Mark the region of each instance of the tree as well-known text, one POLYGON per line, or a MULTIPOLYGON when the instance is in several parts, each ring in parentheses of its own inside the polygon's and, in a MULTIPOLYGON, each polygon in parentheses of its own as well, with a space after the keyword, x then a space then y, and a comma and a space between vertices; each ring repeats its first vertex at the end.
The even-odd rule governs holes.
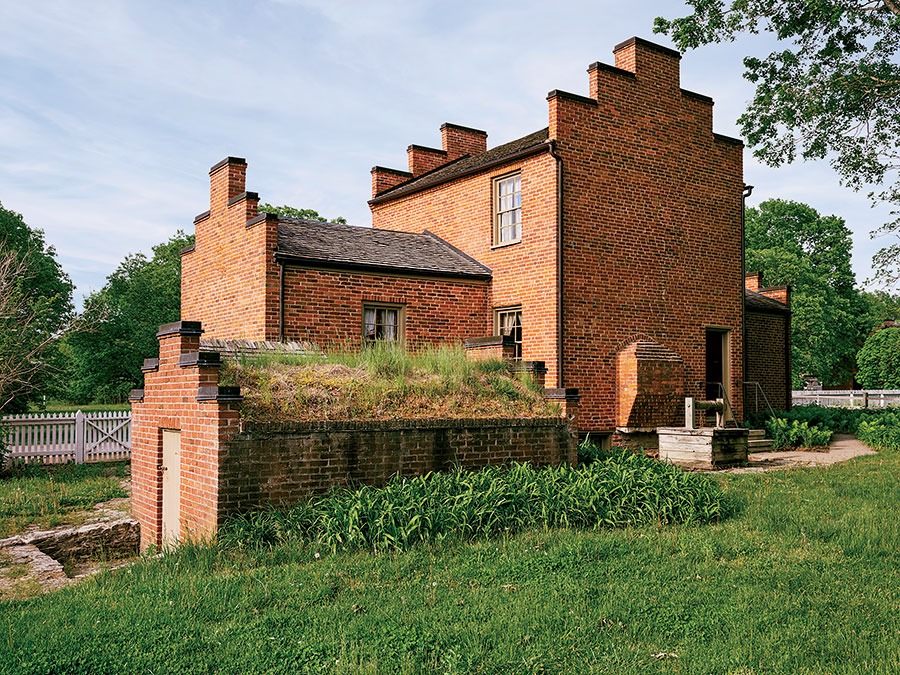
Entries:
POLYGON ((74 332, 66 338, 66 345, 72 361, 71 372, 72 379, 68 394, 72 400, 81 402, 94 401, 124 401, 130 390, 142 382, 141 366, 145 357, 156 353, 158 347, 155 335, 160 325, 178 320, 180 313, 181 250, 193 243, 193 236, 179 232, 168 241, 154 247, 152 259, 140 253, 129 255, 107 279, 106 286, 86 298, 84 316, 95 323, 92 330, 74 332))
POLYGON ((342 224, 346 224, 347 220, 340 216, 332 220, 330 220, 322 216, 316 211, 312 209, 300 209, 286 205, 280 206, 274 206, 267 203, 262 203, 258 208, 259 212, 266 212, 283 217, 322 222, 330 222, 342 224))
POLYGON ((857 356, 858 371, 857 377, 862 386, 867 389, 900 389, 900 328, 884 328, 873 333, 864 343, 857 356))
MULTIPOLYGON (((829 159, 844 184, 853 189, 871 188, 871 199, 900 207, 900 184, 895 176, 900 164, 900 76, 900 0, 686 0, 695 13, 672 21, 658 16, 653 31, 668 34, 682 51, 711 43, 732 40, 744 33, 770 32, 790 47, 772 52, 766 58, 746 57, 744 77, 756 85, 755 97, 739 120, 743 133, 756 156, 773 167, 794 161, 798 155, 804 159, 829 159)), ((900 281, 900 242, 883 247, 873 258, 876 278, 889 285, 900 281)), ((900 237, 900 210, 892 210, 893 219, 872 233, 900 237)))
POLYGON ((21 412, 40 389, 47 387, 58 365, 58 339, 69 326, 73 318, 72 296, 73 286, 56 259, 54 247, 46 245, 41 231, 29 227, 20 214, 6 209, 0 203, 0 410, 21 412))
POLYGON ((812 374, 825 384, 839 384, 848 380, 854 368, 856 353, 869 329, 867 307, 855 287, 855 278, 850 262, 852 244, 850 232, 842 219, 834 216, 822 216, 809 206, 792 201, 768 200, 746 211, 746 270, 762 272, 766 285, 792 285, 792 378, 796 387, 800 387, 802 375, 812 374))
POLYGON ((900 295, 894 295, 882 290, 877 291, 861 291, 860 295, 866 307, 866 326, 868 330, 874 330, 882 326, 885 319, 891 319, 900 320, 900 295))

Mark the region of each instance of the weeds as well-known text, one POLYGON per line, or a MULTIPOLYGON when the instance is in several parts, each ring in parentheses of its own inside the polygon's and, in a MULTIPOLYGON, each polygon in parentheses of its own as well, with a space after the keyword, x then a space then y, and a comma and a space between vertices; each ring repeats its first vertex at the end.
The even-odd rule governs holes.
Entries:
POLYGON ((808 422, 802 422, 780 418, 771 418, 765 422, 768 435, 772 441, 772 449, 779 450, 802 447, 809 448, 828 446, 833 432, 815 425, 811 426, 808 422))
POLYGON ((341 419, 376 419, 446 417, 532 417, 555 416, 557 410, 543 398, 542 393, 529 377, 523 378, 512 372, 510 364, 501 360, 470 361, 462 347, 442 346, 410 352, 389 344, 380 343, 359 351, 336 351, 325 354, 275 354, 245 355, 226 363, 222 375, 223 383, 240 385, 245 398, 242 413, 245 419, 257 422, 273 422, 341 419))
POLYGON ((252 549, 288 543, 314 543, 331 550, 374 550, 406 549, 425 542, 484 540, 533 528, 603 529, 653 524, 702 523, 717 521, 730 511, 716 482, 710 477, 689 473, 624 450, 597 453, 594 463, 576 468, 565 466, 539 468, 517 463, 507 468, 489 467, 476 472, 462 470, 414 477, 397 477, 381 488, 365 486, 354 489, 338 489, 287 509, 272 509, 234 517, 219 534, 220 541, 227 547, 248 547, 252 549))

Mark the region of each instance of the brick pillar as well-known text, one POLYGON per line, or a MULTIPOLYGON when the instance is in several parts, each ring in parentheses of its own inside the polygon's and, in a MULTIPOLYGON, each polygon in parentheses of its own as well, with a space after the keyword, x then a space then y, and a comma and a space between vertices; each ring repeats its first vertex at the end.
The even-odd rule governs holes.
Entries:
POLYGON ((200 336, 203 332, 199 322, 181 321, 161 326, 157 335, 160 345, 158 359, 146 359, 144 366, 144 388, 132 391, 132 513, 141 525, 141 547, 161 546, 163 529, 163 430, 172 430, 180 433, 178 521, 172 525, 180 541, 203 539, 213 535, 220 522, 218 487, 219 477, 219 450, 223 442, 238 433, 240 424, 240 396, 237 387, 223 387, 218 385, 219 353, 200 351, 200 336))
MULTIPOLYGON (((579 390, 576 388, 546 388, 544 391, 544 398, 560 405, 561 411, 561 417, 567 420, 573 432, 577 434, 577 418, 578 402, 580 399, 579 390)), ((569 464, 573 466, 577 464, 577 443, 572 443, 569 449, 567 460, 569 464)))
POLYGON ((468 359, 474 360, 495 358, 512 361, 515 357, 515 343, 513 337, 508 335, 495 335, 479 338, 472 338, 464 340, 464 347, 468 359))

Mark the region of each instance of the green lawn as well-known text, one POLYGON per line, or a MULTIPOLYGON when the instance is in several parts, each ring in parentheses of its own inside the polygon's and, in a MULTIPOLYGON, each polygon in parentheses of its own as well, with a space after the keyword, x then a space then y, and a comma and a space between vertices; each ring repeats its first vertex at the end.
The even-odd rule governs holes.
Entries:
POLYGON ((128 495, 121 487, 121 478, 128 476, 129 466, 127 462, 74 465, 68 464, 52 466, 31 465, 13 470, 12 475, 0 477, 0 538, 20 533, 31 527, 42 529, 67 524, 79 524, 83 519, 84 509, 90 509, 97 503, 128 495))
POLYGON ((800 673, 898 673, 900 663, 900 453, 884 452, 835 467, 719 477, 741 506, 740 512, 719 525, 639 528, 591 533, 534 531, 492 542, 422 547, 400 554, 335 554, 298 546, 254 554, 190 547, 163 559, 149 559, 33 600, 0 603, 0 673, 420 673, 800 673))

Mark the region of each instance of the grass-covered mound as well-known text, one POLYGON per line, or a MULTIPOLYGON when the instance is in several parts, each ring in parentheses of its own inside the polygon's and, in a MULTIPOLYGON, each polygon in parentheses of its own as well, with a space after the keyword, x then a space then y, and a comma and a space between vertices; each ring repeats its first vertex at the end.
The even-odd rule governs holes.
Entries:
POLYGON ((597 460, 575 468, 567 466, 535 468, 527 464, 515 464, 510 467, 428 474, 412 478, 396 477, 383 487, 365 486, 353 489, 338 489, 287 509, 261 511, 235 517, 220 531, 220 541, 226 546, 257 548, 285 544, 314 543, 330 550, 369 550, 406 549, 420 543, 479 540, 536 528, 600 529, 650 524, 705 523, 720 520, 728 510, 717 482, 709 476, 693 474, 628 451, 618 450, 596 454, 597 460))
POLYGON ((244 399, 242 415, 245 420, 259 422, 311 421, 353 419, 488 418, 530 418, 558 415, 558 407, 547 402, 529 378, 513 373, 511 364, 501 360, 469 361, 462 347, 436 347, 412 353, 383 343, 359 351, 301 355, 279 354, 247 356, 227 361, 223 366, 222 383, 240 385, 244 399))

